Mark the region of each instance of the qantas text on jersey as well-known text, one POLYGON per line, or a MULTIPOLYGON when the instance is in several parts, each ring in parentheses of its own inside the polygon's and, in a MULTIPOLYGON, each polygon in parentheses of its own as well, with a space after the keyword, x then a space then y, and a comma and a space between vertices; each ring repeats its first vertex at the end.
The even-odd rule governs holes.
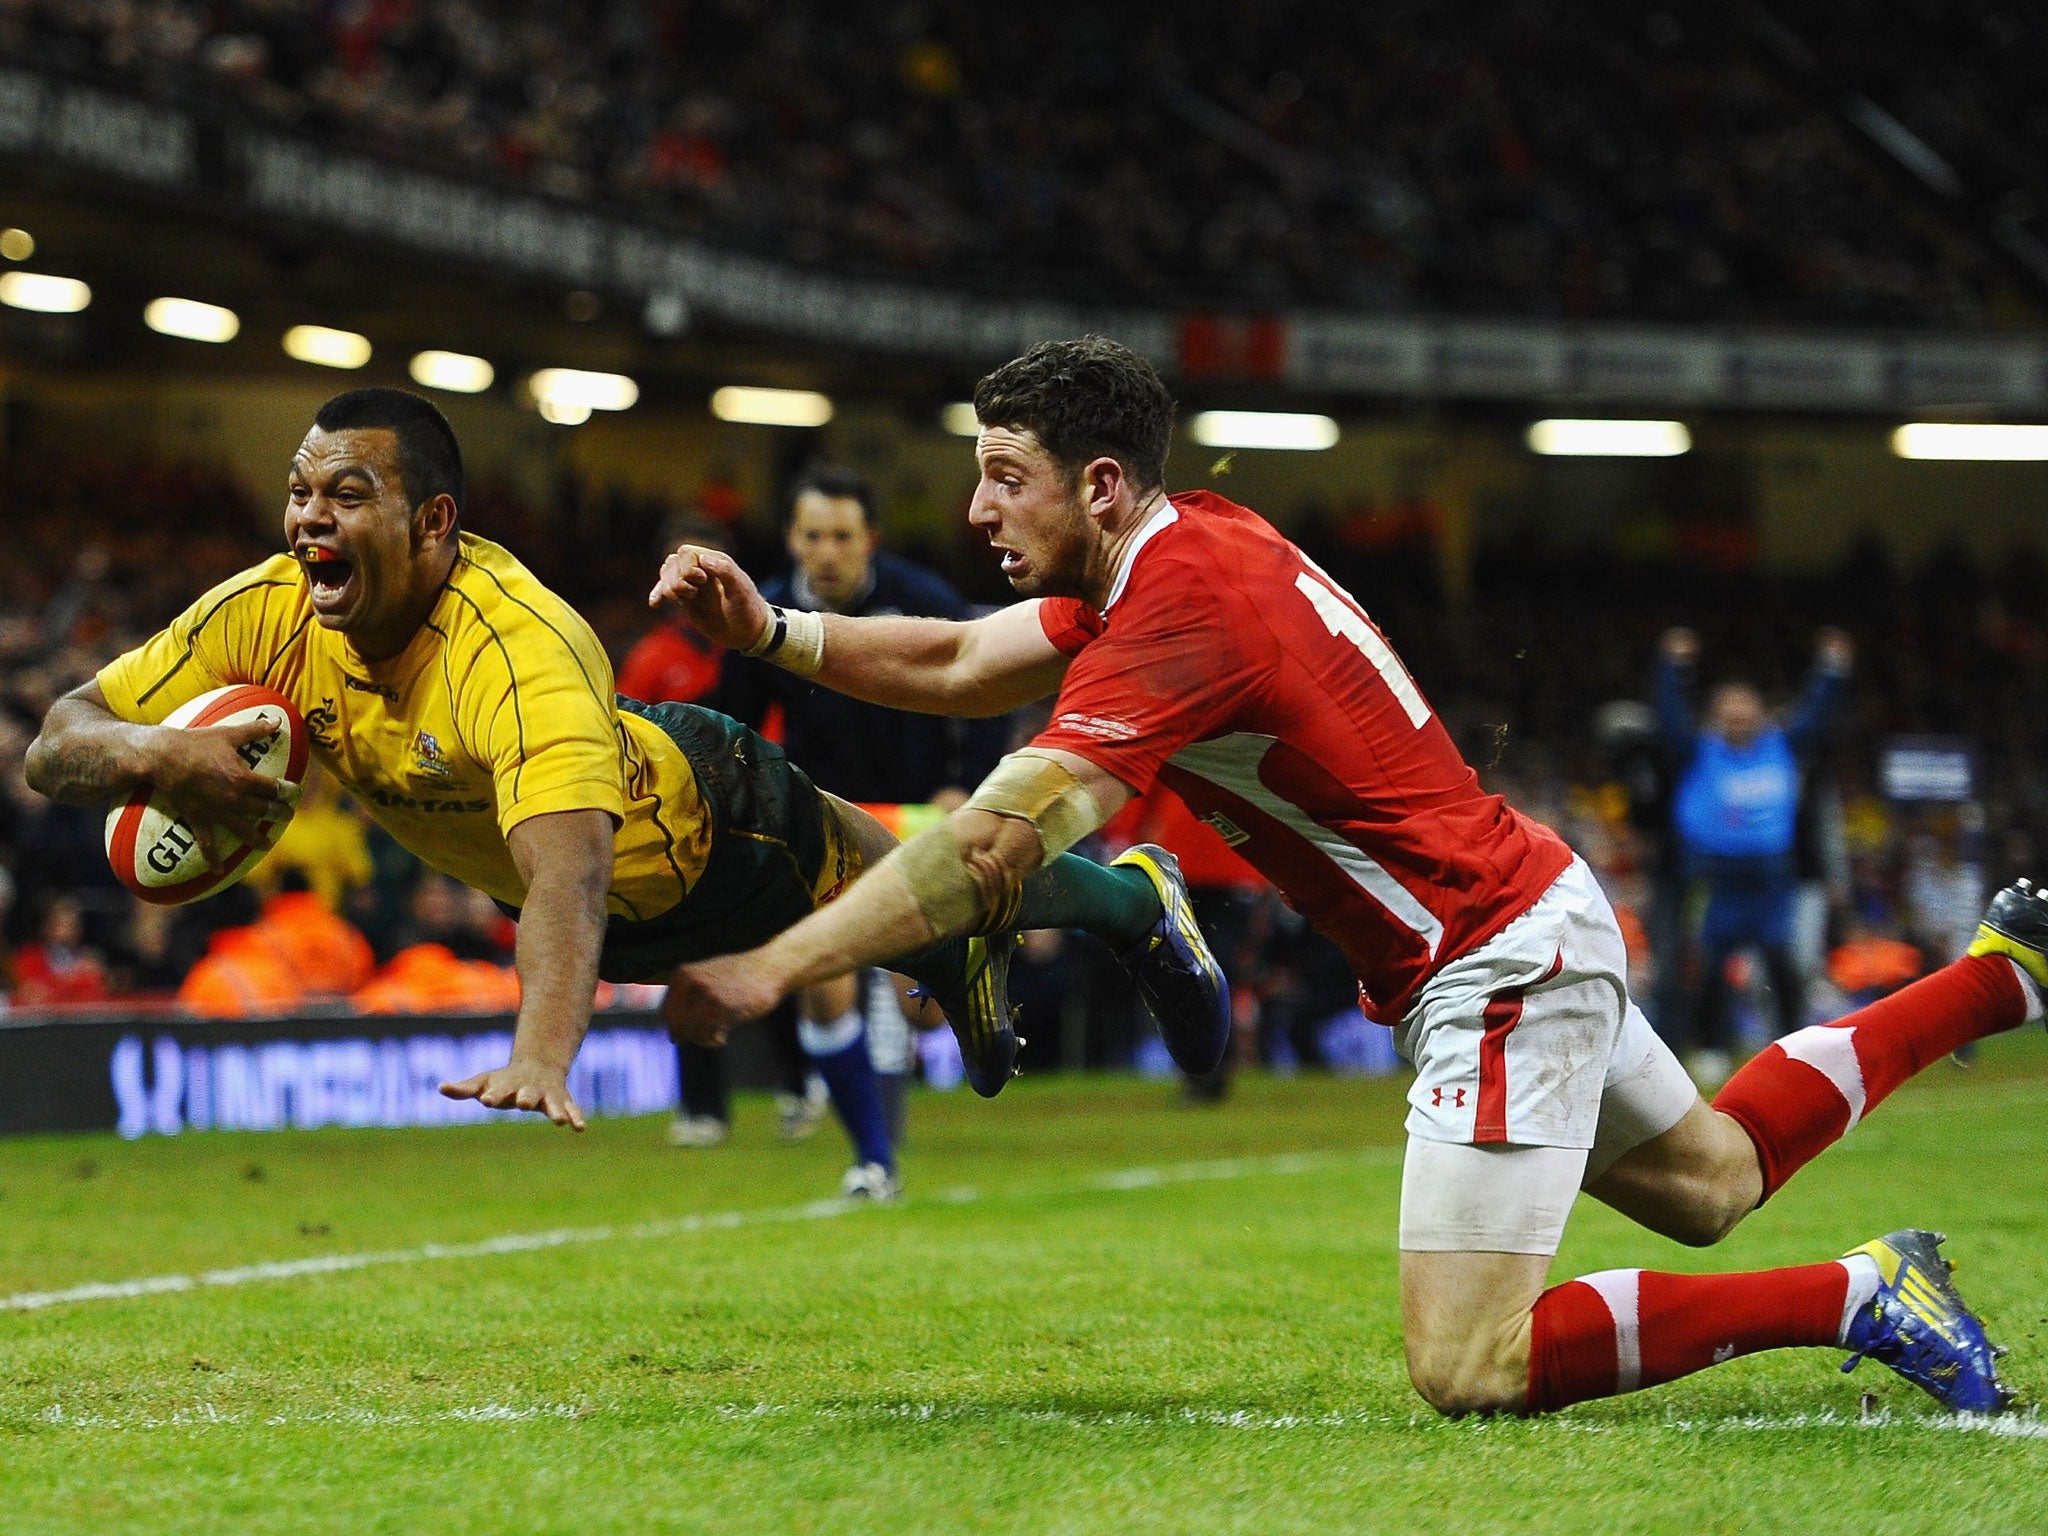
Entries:
POLYGON ((1483 942, 1529 908, 1567 866, 1572 855, 1559 838, 1484 790, 1384 637, 1347 593, 1258 515, 1206 492, 1179 495, 1143 529, 1103 615, 1070 598, 1042 601, 1040 618, 1052 643, 1074 658, 1039 746, 1072 751, 1142 792, 1158 779, 1181 796, 1197 816, 1218 819, 1244 836, 1235 848, 1348 956, 1376 1017, 1394 1023, 1435 970, 1483 942))

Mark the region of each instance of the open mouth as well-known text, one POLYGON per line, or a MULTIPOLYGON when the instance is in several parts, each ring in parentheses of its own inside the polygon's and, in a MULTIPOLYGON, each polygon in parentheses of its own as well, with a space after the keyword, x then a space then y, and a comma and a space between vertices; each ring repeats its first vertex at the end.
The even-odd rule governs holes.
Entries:
POLYGON ((315 546, 308 546, 300 552, 300 559, 307 581, 310 595, 316 608, 328 608, 342 601, 351 585, 355 571, 353 563, 331 551, 315 546))

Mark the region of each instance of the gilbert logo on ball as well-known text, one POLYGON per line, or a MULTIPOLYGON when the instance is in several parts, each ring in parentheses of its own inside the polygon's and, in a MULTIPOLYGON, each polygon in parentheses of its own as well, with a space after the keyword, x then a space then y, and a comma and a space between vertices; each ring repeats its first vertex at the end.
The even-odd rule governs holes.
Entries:
POLYGON ((260 685, 236 684, 208 692, 180 707, 162 722, 167 727, 191 729, 237 725, 260 720, 272 727, 268 734, 254 738, 238 750, 251 771, 289 785, 255 843, 245 843, 223 831, 216 834, 219 862, 208 862, 190 822, 146 785, 108 815, 104 837, 111 867, 121 883, 144 901, 166 905, 188 903, 227 887, 242 878, 276 842, 291 817, 309 758, 309 733, 298 711, 284 695, 260 685))

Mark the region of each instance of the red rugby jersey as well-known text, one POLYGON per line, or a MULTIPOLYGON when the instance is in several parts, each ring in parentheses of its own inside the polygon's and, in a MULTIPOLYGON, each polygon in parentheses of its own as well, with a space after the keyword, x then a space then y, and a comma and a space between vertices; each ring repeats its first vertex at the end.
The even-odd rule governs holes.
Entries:
POLYGON ((1389 646, 1353 599, 1262 518, 1211 493, 1177 494, 1142 532, 1101 614, 1075 599, 1043 599, 1039 617, 1052 644, 1073 657, 1048 726, 1033 743, 1083 756, 1143 794, 1158 780, 1177 793, 1348 956, 1376 1018, 1395 1023, 1436 969, 1480 944, 1532 905, 1571 861, 1558 836, 1485 792, 1389 646))

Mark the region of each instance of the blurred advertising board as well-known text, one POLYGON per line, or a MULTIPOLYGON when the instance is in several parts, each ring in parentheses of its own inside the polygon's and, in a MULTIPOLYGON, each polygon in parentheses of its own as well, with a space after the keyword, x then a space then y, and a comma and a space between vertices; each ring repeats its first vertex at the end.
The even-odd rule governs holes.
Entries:
MULTIPOLYGON (((14 1089, 0 1104, 0 1134, 115 1130, 124 1137, 208 1130, 264 1130, 342 1126, 434 1126, 488 1121, 501 1113, 439 1095, 439 1084, 503 1065, 509 1054, 513 1021, 510 1016, 366 1016, 340 1012, 283 1019, 201 1019, 167 1010, 152 1014, 54 1011, 0 1015, 0 1072, 14 1089)), ((680 1093, 676 1053, 657 1013, 616 1010, 597 1015, 569 1076, 570 1091, 588 1115, 647 1115, 675 1108, 680 1093)), ((734 1080, 747 1083, 767 1075, 738 1060, 734 1080)), ((740 1031, 741 1054, 758 1031, 740 1031)))
POLYGON ((1977 797, 1977 750, 1970 738, 1939 736, 1895 736, 1884 740, 1879 752, 1879 781, 1885 799, 1908 804, 1969 802, 1977 797))

